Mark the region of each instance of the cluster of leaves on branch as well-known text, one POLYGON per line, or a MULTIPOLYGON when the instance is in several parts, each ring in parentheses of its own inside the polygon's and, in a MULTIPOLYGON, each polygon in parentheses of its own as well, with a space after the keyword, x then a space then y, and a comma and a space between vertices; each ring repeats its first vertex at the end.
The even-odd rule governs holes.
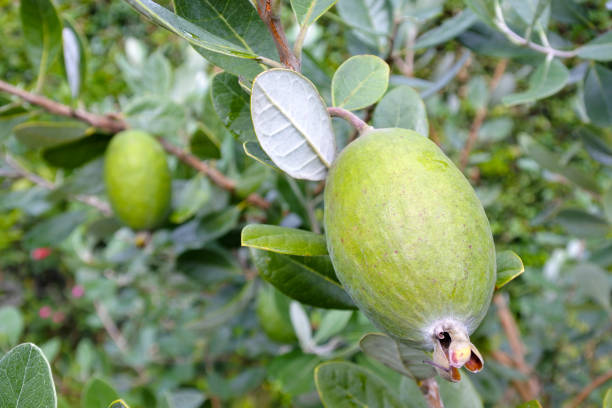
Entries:
POLYGON ((362 400, 369 406, 424 407, 428 390, 438 389, 446 407, 538 406, 536 398, 545 406, 610 406, 610 356, 612 243, 612 20, 604 2, 564 0, 293 0, 289 1, 197 0, 103 2, 44 0, 0 1, 0 114, 0 369, 0 407, 58 406, 63 407, 258 407, 269 406, 334 407, 362 400), (346 117, 358 126, 411 128, 435 141, 470 178, 489 217, 498 250, 498 287, 519 276, 525 263, 526 272, 498 294, 484 322, 472 339, 487 360, 487 369, 456 384, 433 380, 427 354, 398 344, 380 333, 355 307, 335 276, 322 235, 324 176, 329 163, 357 133, 348 123, 330 115, 346 117), (103 155, 114 134, 129 127, 153 134, 165 150, 172 175, 172 199, 168 216, 154 231, 135 231, 120 224, 109 205, 103 179, 103 155), (304 154, 320 158, 306 173, 291 173, 305 156, 274 157, 262 133, 267 107, 251 103, 256 96, 278 91, 262 74, 276 80, 299 76, 310 87, 292 101, 299 105, 302 95, 315 102, 305 107, 329 122, 332 144, 304 154))

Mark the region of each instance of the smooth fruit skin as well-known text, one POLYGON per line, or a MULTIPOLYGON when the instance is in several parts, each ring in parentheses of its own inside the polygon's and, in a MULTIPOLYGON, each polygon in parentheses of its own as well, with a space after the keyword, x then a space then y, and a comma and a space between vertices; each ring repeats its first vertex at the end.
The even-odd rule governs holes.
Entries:
POLYGON ((368 131, 345 148, 333 164, 327 179, 325 194, 325 226, 329 252, 338 277, 359 308, 380 328, 396 338, 428 348, 432 347, 433 327, 445 321, 459 322, 471 334, 482 320, 490 304, 496 277, 495 250, 489 224, 483 208, 470 184, 452 162, 433 142, 413 131, 404 129, 381 129, 368 131))
POLYGON ((115 214, 123 223, 136 230, 153 228, 164 220, 169 208, 171 196, 171 175, 167 164, 165 152, 159 143, 151 136, 143 131, 135 130, 126 130, 115 135, 108 146, 105 156, 104 174, 107 193, 115 214))

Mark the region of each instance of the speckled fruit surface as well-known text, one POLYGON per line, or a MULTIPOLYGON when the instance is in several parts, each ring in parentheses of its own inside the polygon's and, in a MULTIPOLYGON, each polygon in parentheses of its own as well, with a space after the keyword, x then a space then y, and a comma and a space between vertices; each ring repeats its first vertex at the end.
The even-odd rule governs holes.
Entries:
POLYGON ((339 279, 360 309, 380 328, 396 338, 431 347, 432 326, 446 319, 459 322, 471 333, 479 325, 488 309, 496 280, 495 248, 487 218, 480 202, 470 184, 449 158, 430 140, 412 131, 403 129, 378 129, 368 131, 344 149, 335 161, 327 178, 325 194, 325 226, 329 252, 339 279))
POLYGON ((171 177, 163 148, 153 137, 144 132, 136 130, 126 130, 115 135, 108 147, 105 155, 104 174, 107 193, 115 215, 124 223, 134 229, 149 229, 159 224, 165 218, 170 204, 171 194, 171 177))

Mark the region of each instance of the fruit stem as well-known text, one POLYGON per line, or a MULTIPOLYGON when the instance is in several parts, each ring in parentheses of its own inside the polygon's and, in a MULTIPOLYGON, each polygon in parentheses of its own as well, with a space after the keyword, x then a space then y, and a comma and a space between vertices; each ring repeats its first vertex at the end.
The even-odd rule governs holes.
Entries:
POLYGON ((327 109, 330 116, 335 117, 339 117, 347 121, 358 131, 360 135, 372 128, 370 126, 355 114, 343 108, 335 107, 328 107, 327 109))

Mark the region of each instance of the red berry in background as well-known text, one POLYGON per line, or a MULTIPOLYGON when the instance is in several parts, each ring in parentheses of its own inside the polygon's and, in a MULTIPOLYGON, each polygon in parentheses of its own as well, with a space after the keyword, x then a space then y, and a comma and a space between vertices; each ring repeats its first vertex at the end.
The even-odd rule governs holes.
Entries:
POLYGON ((42 248, 37 248, 32 250, 31 253, 31 258, 34 260, 42 260, 48 257, 52 252, 51 248, 47 247, 40 247, 42 248))
POLYGON ((52 313, 52 310, 50 306, 44 306, 40 308, 38 313, 40 318, 46 319, 50 317, 52 313))
POLYGON ((76 285, 72 288, 71 293, 71 295, 75 298, 80 298, 84 295, 85 291, 82 285, 76 285))

